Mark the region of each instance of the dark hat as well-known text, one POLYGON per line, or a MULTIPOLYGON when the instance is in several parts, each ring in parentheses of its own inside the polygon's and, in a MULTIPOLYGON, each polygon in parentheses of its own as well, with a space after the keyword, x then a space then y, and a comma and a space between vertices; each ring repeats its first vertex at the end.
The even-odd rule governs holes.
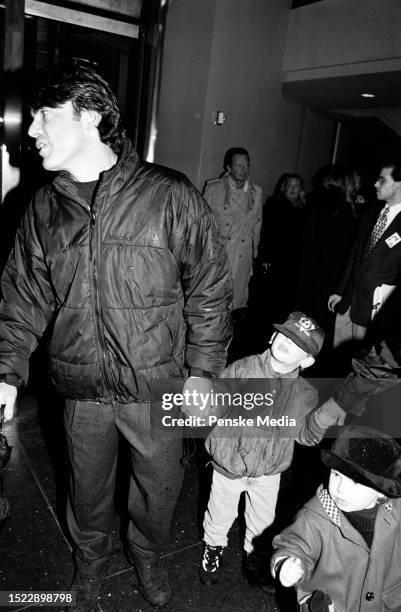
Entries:
POLYGON ((296 311, 290 314, 286 321, 282 324, 274 324, 273 327, 278 331, 288 337, 308 354, 315 356, 319 353, 322 347, 325 333, 323 329, 310 317, 301 312, 296 311))
POLYGON ((330 451, 326 450, 321 450, 321 459, 327 466, 338 471, 358 483, 372 488, 389 497, 401 497, 401 447, 388 435, 375 429, 365 426, 354 426, 350 425, 342 428, 330 451))

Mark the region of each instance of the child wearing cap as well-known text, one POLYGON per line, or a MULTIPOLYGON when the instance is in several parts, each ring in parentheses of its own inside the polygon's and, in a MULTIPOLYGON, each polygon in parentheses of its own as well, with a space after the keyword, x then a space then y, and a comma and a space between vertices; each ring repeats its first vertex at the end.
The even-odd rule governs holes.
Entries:
POLYGON ((300 312, 293 312, 283 324, 274 324, 276 331, 271 338, 269 347, 262 355, 252 355, 231 364, 221 373, 220 378, 231 379, 274 379, 275 392, 273 405, 269 408, 271 416, 292 418, 295 424, 290 433, 277 427, 266 427, 263 431, 241 426, 229 431, 222 426, 216 426, 206 438, 205 446, 212 458, 213 478, 208 506, 204 518, 204 549, 199 571, 202 583, 216 583, 220 573, 221 560, 230 528, 238 514, 238 504, 241 493, 245 492, 245 515, 246 527, 244 547, 246 574, 267 592, 274 593, 274 585, 268 573, 268 556, 266 550, 261 551, 255 546, 258 538, 274 521, 281 474, 291 465, 295 440, 304 445, 314 445, 321 440, 326 429, 344 416, 343 411, 333 403, 318 408, 318 393, 305 379, 299 377, 300 371, 312 365, 322 346, 324 338, 324 331, 314 320, 300 312))
POLYGON ((273 539, 273 546, 277 549, 272 558, 272 571, 284 586, 295 585, 301 610, 333 610, 337 612, 379 612, 401 610, 401 448, 390 436, 367 426, 350 426, 342 428, 330 451, 321 450, 321 459, 331 470, 327 490, 321 485, 314 496, 298 514, 294 523, 273 539), (317 599, 325 603, 317 608, 317 599))

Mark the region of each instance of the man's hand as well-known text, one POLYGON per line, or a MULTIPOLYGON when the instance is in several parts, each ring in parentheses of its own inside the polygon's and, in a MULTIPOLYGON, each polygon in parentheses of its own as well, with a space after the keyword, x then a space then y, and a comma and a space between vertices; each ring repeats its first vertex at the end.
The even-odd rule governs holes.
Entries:
POLYGON ((288 587, 292 586, 298 582, 302 577, 304 573, 302 566, 301 560, 298 558, 290 557, 282 564, 279 575, 279 579, 281 583, 284 587, 288 587))
POLYGON ((337 305, 341 300, 342 298, 343 297, 337 294, 331 294, 328 300, 328 309, 332 312, 334 312, 337 305))
POLYGON ((206 417, 209 415, 211 408, 212 379, 201 377, 191 376, 184 382, 183 391, 184 402, 181 410, 188 416, 197 416, 206 417))
POLYGON ((14 409, 15 403, 17 396, 17 388, 4 382, 0 382, 0 405, 5 405, 4 416, 5 421, 12 419, 14 415, 14 409))

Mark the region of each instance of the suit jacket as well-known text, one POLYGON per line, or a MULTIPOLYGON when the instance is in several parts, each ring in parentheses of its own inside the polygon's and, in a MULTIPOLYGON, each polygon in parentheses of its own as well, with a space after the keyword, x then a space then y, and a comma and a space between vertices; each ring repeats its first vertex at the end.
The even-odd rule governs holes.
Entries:
POLYGON ((339 286, 336 292, 343 297, 338 310, 342 314, 351 306, 351 320, 355 323, 367 326, 371 319, 374 292, 377 287, 383 284, 398 285, 400 280, 401 258, 401 214, 397 215, 389 225, 368 256, 366 256, 367 248, 370 236, 383 205, 379 204, 368 208, 365 214, 350 258, 339 286), (393 241, 389 241, 392 236, 393 241))

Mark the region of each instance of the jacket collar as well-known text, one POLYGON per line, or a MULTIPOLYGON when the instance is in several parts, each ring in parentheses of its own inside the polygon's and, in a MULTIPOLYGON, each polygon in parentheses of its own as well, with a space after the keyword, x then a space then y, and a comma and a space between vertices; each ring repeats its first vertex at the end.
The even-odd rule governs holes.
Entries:
MULTIPOLYGON (((318 490, 317 494, 324 511, 332 522, 342 530, 344 537, 353 541, 359 545, 367 546, 365 541, 356 529, 347 521, 330 496, 328 491, 321 485, 318 490)), ((378 510, 378 514, 376 518, 376 524, 379 528, 380 534, 376 528, 371 548, 371 552, 377 552, 383 546, 393 530, 395 529, 396 523, 392 515, 393 501, 390 499, 382 505, 383 511, 378 510), (377 522, 378 517, 381 523, 377 522)))
POLYGON ((323 508, 325 512, 329 517, 332 522, 339 527, 341 526, 340 516, 340 512, 338 508, 332 499, 327 490, 321 484, 318 490, 318 496, 321 502, 323 508))
MULTIPOLYGON (((324 510, 329 517, 337 526, 341 527, 341 518, 342 514, 332 499, 327 490, 321 485, 318 490, 318 496, 320 500, 324 510)), ((390 514, 392 509, 392 502, 390 498, 382 505, 390 514)))
MULTIPOLYGON (((120 176, 123 180, 134 172, 136 168, 140 163, 139 157, 135 151, 131 142, 128 138, 124 138, 116 164, 109 169, 100 174, 101 181, 107 181, 116 176, 120 176)), ((77 200, 78 195, 75 182, 69 173, 65 171, 60 171, 56 176, 52 182, 52 186, 58 191, 65 193, 77 200)))

